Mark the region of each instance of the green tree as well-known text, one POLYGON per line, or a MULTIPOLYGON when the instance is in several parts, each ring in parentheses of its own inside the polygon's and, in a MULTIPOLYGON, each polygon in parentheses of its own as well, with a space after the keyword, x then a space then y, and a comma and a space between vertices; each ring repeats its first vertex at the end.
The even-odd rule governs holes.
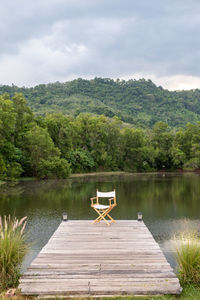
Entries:
POLYGON ((167 124, 163 122, 157 122, 153 128, 151 140, 151 143, 154 149, 155 158, 155 162, 157 169, 168 169, 172 167, 173 165, 171 153, 173 138, 172 132, 170 132, 167 124))
POLYGON ((61 156, 65 158, 69 158, 69 154, 72 150, 72 142, 74 134, 74 132, 73 119, 60 113, 56 113, 58 114, 51 114, 46 116, 45 119, 46 124, 49 134, 53 141, 55 146, 61 151, 61 156))
POLYGON ((10 99, 7 93, 4 95, 0 96, 0 141, 3 142, 7 141, 8 142, 12 142, 13 140, 13 135, 15 130, 16 122, 16 114, 13 103, 10 99))
POLYGON ((26 133, 26 149, 27 157, 29 157, 29 162, 32 170, 32 174, 35 176, 44 178, 50 176, 56 177, 57 174, 64 174, 64 177, 66 177, 66 173, 63 173, 63 169, 62 164, 66 165, 68 175, 69 174, 70 168, 68 162, 64 160, 60 160, 60 150, 56 147, 55 147, 53 142, 47 130, 38 126, 39 125, 35 125, 26 133), (53 174, 55 169, 57 173, 53 174), (46 168, 46 173, 45 171, 46 168))
POLYGON ((14 141, 14 137, 17 120, 17 116, 13 102, 9 97, 8 94, 3 94, 5 95, 0 96, 0 179, 12 179, 16 178, 20 176, 23 170, 19 162, 20 150, 15 147, 14 141))
POLYGON ((90 152, 95 162, 95 164, 98 168, 107 170, 108 169, 113 170, 117 169, 120 159, 119 155, 120 147, 120 124, 119 120, 115 119, 110 120, 104 116, 94 116, 87 114, 81 114, 76 118, 75 123, 75 129, 77 133, 76 141, 76 146, 80 149, 86 150, 90 152))
POLYGON ((143 130, 139 129, 128 128, 124 128, 123 131, 122 135, 123 153, 123 158, 124 166, 125 170, 133 171, 152 170, 154 161, 153 152, 152 154, 153 150, 152 147, 147 146, 145 136, 143 130))
POLYGON ((25 134, 31 126, 31 125, 33 121, 33 115, 31 109, 28 107, 27 102, 23 94, 14 94, 16 95, 12 98, 14 110, 16 115, 15 129, 14 132, 14 142, 17 147, 21 147, 21 146, 23 143, 24 136, 25 134))
POLYGON ((93 158, 89 151, 82 149, 76 149, 70 152, 69 161, 71 165, 72 169, 72 171, 76 173, 87 172, 95 169, 95 163, 93 158))
POLYGON ((62 158, 56 157, 51 157, 53 158, 45 159, 41 159, 38 164, 36 168, 38 177, 42 179, 51 178, 66 178, 70 175, 71 171, 70 165, 67 160, 62 158))

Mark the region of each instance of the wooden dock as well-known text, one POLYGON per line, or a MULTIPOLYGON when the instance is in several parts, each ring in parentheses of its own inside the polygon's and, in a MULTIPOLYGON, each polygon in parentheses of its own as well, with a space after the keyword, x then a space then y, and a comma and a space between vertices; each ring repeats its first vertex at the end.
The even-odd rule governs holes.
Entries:
POLYGON ((53 296, 75 296, 80 297, 130 295, 174 294, 180 294, 181 290, 179 282, 157 243, 155 241, 148 229, 142 221, 120 220, 108 227, 104 222, 94 225, 89 221, 72 221, 62 222, 49 241, 29 267, 20 280, 20 286, 22 294, 26 295, 53 296))

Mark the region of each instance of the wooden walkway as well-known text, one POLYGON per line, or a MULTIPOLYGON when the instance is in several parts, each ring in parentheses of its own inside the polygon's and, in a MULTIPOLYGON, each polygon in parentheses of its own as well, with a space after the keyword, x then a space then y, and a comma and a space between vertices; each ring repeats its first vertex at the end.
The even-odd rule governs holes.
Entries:
POLYGON ((180 284, 173 271, 151 234, 143 222, 124 220, 120 220, 108 227, 104 222, 94 225, 89 221, 72 221, 62 222, 49 241, 21 278, 19 287, 24 295, 55 296, 80 296, 84 297, 116 295, 139 295, 162 294, 179 294, 181 290, 180 284))

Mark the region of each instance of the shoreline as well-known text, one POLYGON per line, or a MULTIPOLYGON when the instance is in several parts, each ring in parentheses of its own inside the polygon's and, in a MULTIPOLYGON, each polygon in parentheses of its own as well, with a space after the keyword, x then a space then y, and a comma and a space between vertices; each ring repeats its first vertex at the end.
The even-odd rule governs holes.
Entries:
POLYGON ((133 176, 143 176, 158 175, 165 177, 165 176, 176 175, 199 175, 200 173, 200 169, 196 170, 184 170, 166 171, 162 170, 153 172, 137 172, 117 171, 105 171, 86 173, 75 173, 71 174, 68 178, 55 178, 39 179, 35 177, 21 177, 14 181, 10 180, 4 181, 0 180, 0 186, 2 186, 6 184, 11 183, 11 184, 15 182, 15 184, 20 183, 18 182, 35 181, 56 180, 64 180, 88 177, 95 178, 93 177, 112 176, 124 176, 128 177, 133 176))
POLYGON ((75 173, 70 175, 69 178, 71 178, 86 177, 105 176, 119 176, 123 175, 127 176, 140 175, 163 175, 161 176, 169 175, 173 175, 192 174, 196 174, 196 175, 200 174, 200 170, 181 170, 171 171, 166 171, 160 170, 162 171, 148 172, 135 172, 117 171, 111 171, 105 172, 107 171, 101 172, 82 173, 75 173))

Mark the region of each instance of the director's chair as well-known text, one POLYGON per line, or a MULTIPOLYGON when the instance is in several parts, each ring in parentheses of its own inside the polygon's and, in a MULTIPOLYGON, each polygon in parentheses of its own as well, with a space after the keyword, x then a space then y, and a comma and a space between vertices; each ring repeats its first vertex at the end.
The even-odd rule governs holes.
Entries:
POLYGON ((91 202, 91 207, 96 211, 99 216, 93 221, 93 223, 97 223, 103 220, 105 221, 107 225, 111 225, 109 224, 116 221, 114 220, 109 214, 112 209, 117 205, 116 202, 116 195, 115 190, 110 192, 99 192, 97 188, 97 192, 96 197, 90 198, 91 202), (109 205, 103 205, 99 203, 99 198, 109 198, 109 205), (108 221, 106 218, 107 217, 112 221, 108 222, 108 221))

